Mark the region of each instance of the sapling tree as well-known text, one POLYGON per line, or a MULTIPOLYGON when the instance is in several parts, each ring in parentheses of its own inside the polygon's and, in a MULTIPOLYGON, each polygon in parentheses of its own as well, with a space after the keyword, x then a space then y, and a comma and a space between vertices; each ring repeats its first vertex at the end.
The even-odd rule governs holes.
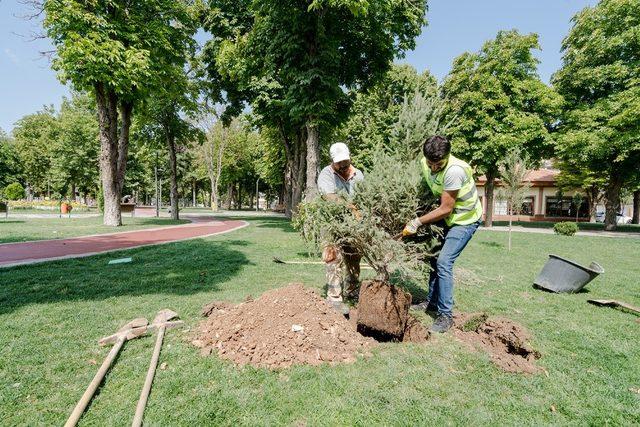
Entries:
POLYGON ((530 183, 525 180, 528 172, 527 161, 523 158, 520 150, 516 149, 508 153, 504 161, 499 165, 500 181, 501 186, 498 190, 498 197, 506 202, 507 206, 507 212, 509 217, 508 248, 511 251, 512 233, 512 216, 521 212, 522 208, 530 183))
POLYGON ((435 226, 423 226, 416 237, 404 240, 399 237, 406 223, 430 208, 433 201, 431 194, 422 183, 419 166, 416 161, 408 161, 395 154, 377 152, 373 157, 373 165, 365 180, 359 183, 353 199, 343 194, 339 202, 319 197, 301 204, 299 213, 294 217, 294 226, 299 229, 306 240, 320 247, 328 245, 351 248, 361 254, 375 271, 378 280, 388 282, 392 277, 401 280, 427 280, 429 271, 428 258, 434 255, 434 248, 437 244, 439 228, 435 226))

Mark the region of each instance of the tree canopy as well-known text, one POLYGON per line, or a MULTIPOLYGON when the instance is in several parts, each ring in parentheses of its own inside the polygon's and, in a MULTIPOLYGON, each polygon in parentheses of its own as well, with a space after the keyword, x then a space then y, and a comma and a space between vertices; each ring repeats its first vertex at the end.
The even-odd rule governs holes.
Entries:
POLYGON ((558 156, 586 175, 606 179, 606 194, 605 203, 607 210, 605 221, 608 230, 616 227, 616 215, 620 208, 620 192, 632 179, 640 161, 640 37, 640 2, 633 0, 603 0, 594 7, 586 8, 572 18, 573 27, 563 42, 563 66, 553 77, 553 84, 566 101, 559 128, 560 134, 556 149, 558 156))
POLYGON ((485 43, 478 53, 465 53, 455 59, 452 70, 444 82, 443 89, 449 105, 448 114, 453 122, 447 133, 451 137, 454 152, 473 165, 487 177, 486 195, 487 201, 486 224, 491 225, 493 208, 493 184, 499 173, 498 166, 511 149, 520 148, 529 158, 540 160, 552 154, 553 144, 550 128, 559 112, 561 99, 553 90, 542 82, 537 73, 538 60, 533 56, 533 49, 540 49, 537 34, 523 35, 514 30, 498 32, 496 38, 485 43))

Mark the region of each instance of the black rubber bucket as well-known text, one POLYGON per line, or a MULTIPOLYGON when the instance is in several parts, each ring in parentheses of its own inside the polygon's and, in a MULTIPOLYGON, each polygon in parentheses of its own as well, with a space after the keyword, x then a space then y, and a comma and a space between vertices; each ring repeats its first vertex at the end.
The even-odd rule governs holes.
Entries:
POLYGON ((565 259, 555 255, 549 255, 549 258, 541 271, 534 281, 534 287, 540 288, 557 293, 574 293, 580 290, 591 281, 605 270, 596 262, 592 262, 589 267, 585 267, 570 260, 565 259))

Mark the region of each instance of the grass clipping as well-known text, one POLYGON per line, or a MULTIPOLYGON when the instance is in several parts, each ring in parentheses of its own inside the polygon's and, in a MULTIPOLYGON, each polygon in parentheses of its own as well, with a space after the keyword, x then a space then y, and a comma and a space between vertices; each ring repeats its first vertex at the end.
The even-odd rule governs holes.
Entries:
POLYGON ((376 279, 384 282, 401 283, 406 280, 415 280, 423 283, 428 280, 429 268, 428 258, 435 255, 434 250, 442 230, 436 226, 424 226, 420 228, 418 234, 409 238, 399 239, 400 235, 406 223, 418 215, 422 215, 432 207, 434 200, 421 178, 419 162, 413 161, 409 162, 394 154, 379 153, 374 156, 372 168, 365 176, 365 180, 358 183, 353 198, 339 193, 340 201, 328 200, 321 196, 309 202, 302 203, 293 222, 304 238, 318 249, 330 245, 359 253, 376 272, 376 279))

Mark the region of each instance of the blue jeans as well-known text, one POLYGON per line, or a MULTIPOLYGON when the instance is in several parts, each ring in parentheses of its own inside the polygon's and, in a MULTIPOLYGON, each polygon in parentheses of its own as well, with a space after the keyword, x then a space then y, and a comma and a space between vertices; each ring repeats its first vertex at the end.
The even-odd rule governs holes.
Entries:
POLYGON ((431 259, 431 266, 432 270, 430 274, 428 300, 430 306, 435 306, 439 315, 443 315, 452 316, 454 303, 453 292, 453 264, 467 244, 477 229, 480 224, 480 221, 467 225, 455 225, 449 228, 445 229, 445 234, 443 246, 438 256, 431 259))

